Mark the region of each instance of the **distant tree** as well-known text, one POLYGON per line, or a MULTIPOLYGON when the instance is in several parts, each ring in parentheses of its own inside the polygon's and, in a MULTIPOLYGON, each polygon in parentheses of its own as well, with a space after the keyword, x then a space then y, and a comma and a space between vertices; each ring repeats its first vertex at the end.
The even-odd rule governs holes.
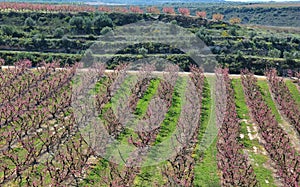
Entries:
POLYGON ((296 51, 293 53, 293 57, 296 59, 300 59, 300 52, 299 51, 296 51))
POLYGON ((57 38, 61 38, 64 34, 64 30, 61 28, 56 28, 53 34, 54 37, 57 38))
POLYGON ((237 28, 233 27, 229 29, 229 33, 230 35, 235 36, 237 35, 236 29, 237 28))
POLYGON ((104 12, 112 12, 111 8, 110 8, 106 6, 99 6, 98 9, 99 11, 104 12))
POLYGON ((163 12, 166 14, 174 14, 172 15, 176 14, 175 11, 173 7, 163 7, 163 12))
POLYGON ((190 10, 187 8, 179 8, 178 10, 181 15, 186 16, 190 16, 190 10))
POLYGON ((76 17, 74 16, 70 19, 69 24, 74 28, 75 28, 76 31, 79 32, 83 30, 84 23, 84 19, 81 17, 76 17))
POLYGON ((291 43, 293 43, 300 44, 300 38, 292 37, 291 39, 291 43))
POLYGON ((93 23, 95 29, 99 31, 101 31, 103 27, 107 27, 105 26, 111 27, 113 26, 113 22, 111 18, 108 17, 108 15, 102 14, 98 15, 98 16, 94 18, 93 23))
POLYGON ((47 24, 47 20, 48 22, 47 18, 42 16, 43 17, 39 17, 37 21, 37 22, 39 25, 43 25, 47 24))
POLYGON ((243 60, 244 53, 242 51, 238 50, 236 56, 236 60, 240 61, 243 60))
POLYGON ((103 28, 100 33, 102 34, 100 35, 104 35, 112 31, 112 28, 107 26, 103 28))
POLYGON ((241 23, 241 19, 237 17, 232 17, 234 18, 230 18, 229 22, 232 24, 237 24, 241 23))
POLYGON ((196 17, 197 16, 201 18, 206 18, 207 14, 206 11, 197 11, 196 13, 196 17))
POLYGON ((215 21, 222 21, 224 19, 224 15, 219 13, 215 14, 213 14, 212 19, 215 21))
POLYGON ((225 30, 223 31, 222 31, 221 35, 224 37, 228 37, 229 35, 227 31, 225 30))
POLYGON ((142 47, 138 49, 138 53, 144 56, 147 56, 145 55, 149 52, 148 51, 146 48, 142 47))
POLYGON ((88 48, 85 52, 84 56, 85 62, 84 66, 85 65, 87 67, 89 67, 93 64, 94 60, 93 52, 89 49, 88 48))
POLYGON ((276 58, 280 58, 281 54, 281 51, 275 48, 276 49, 273 49, 269 51, 268 52, 268 56, 271 57, 276 58))
POLYGON ((45 35, 43 34, 36 34, 32 37, 32 41, 35 48, 36 47, 38 49, 46 48, 47 46, 47 42, 45 38, 45 35))
POLYGON ((252 30, 249 34, 251 41, 256 35, 257 34, 253 31, 252 30))
POLYGON ((128 9, 124 7, 116 7, 112 10, 114 10, 114 12, 127 13, 128 11, 128 9))
POLYGON ((133 13, 137 13, 142 14, 144 11, 138 6, 130 6, 130 11, 133 13))
POLYGON ((2 28, 1 29, 3 33, 4 34, 8 36, 13 36, 13 35, 16 31, 15 27, 10 25, 4 25, 0 27, 2 28))
POLYGON ((212 38, 207 31, 205 27, 201 26, 199 30, 196 34, 196 36, 197 36, 207 45, 213 45, 212 38))
POLYGON ((147 7, 147 12, 153 14, 160 14, 160 10, 156 7, 147 7))
POLYGON ((5 60, 1 58, 0 59, 0 66, 4 65, 5 64, 5 60))
POLYGON ((292 53, 288 52, 289 51, 284 51, 283 53, 283 57, 288 60, 293 59, 293 57, 292 53))
POLYGON ((35 26, 36 22, 30 17, 29 17, 25 19, 24 25, 28 27, 33 28, 35 26))
POLYGON ((93 22, 92 22, 90 18, 86 17, 88 18, 85 18, 85 22, 84 29, 86 33, 86 34, 90 34, 92 31, 93 22))
POLYGON ((177 25, 177 20, 172 20, 170 23, 173 25, 177 25))
POLYGON ((63 36, 61 42, 62 42, 62 46, 65 48, 66 52, 70 52, 69 51, 70 44, 71 42, 67 36, 63 36))

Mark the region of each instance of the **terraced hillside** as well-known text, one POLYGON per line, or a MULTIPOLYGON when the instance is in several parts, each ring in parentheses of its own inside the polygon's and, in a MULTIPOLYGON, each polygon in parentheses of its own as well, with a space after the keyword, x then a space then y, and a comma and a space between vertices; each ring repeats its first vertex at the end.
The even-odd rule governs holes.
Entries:
POLYGON ((288 186, 299 187, 300 181, 300 36, 297 30, 278 29, 229 23, 222 21, 222 15, 218 14, 209 20, 201 12, 196 16, 190 16, 185 9, 178 9, 182 15, 176 14, 172 8, 164 6, 163 13, 153 13, 159 9, 152 7, 145 14, 139 7, 131 6, 129 10, 122 7, 113 7, 92 6, 0 3, 0 110, 0 186, 182 186, 288 186))
MULTIPOLYGON (((77 6, 63 5, 49 6, 45 5, 41 6, 29 4, 23 7, 15 7, 15 5, 7 5, 2 8, 0 12, 0 22, 1 26, 0 39, 0 57, 5 59, 6 65, 10 65, 21 59, 29 59, 35 64, 43 60, 49 62, 60 59, 61 64, 71 64, 80 60, 87 51, 93 44, 97 43, 103 48, 108 47, 105 39, 108 33, 113 32, 130 24, 146 22, 154 22, 158 21, 183 28, 195 35, 207 45, 218 63, 229 68, 230 73, 239 73, 241 68, 246 68, 251 69, 258 74, 263 74, 266 68, 274 67, 282 74, 286 75, 288 69, 296 69, 300 67, 299 62, 300 37, 297 29, 280 29, 272 27, 255 26, 232 24, 219 20, 214 20, 209 17, 184 16, 180 14, 176 14, 166 13, 158 10, 160 14, 146 13, 139 12, 139 7, 133 7, 129 10, 118 7, 114 9, 109 7, 77 6)), ((190 55, 183 52, 175 46, 169 46, 162 43, 147 42, 132 46, 126 36, 120 36, 120 40, 112 41, 114 45, 122 45, 121 42, 127 41, 127 45, 112 55, 103 51, 100 55, 110 58, 110 64, 118 64, 124 61, 132 61, 149 56, 153 56, 166 59, 180 65, 181 69, 188 70, 188 64, 193 63, 190 55)), ((140 38, 143 39, 143 34, 139 33, 140 38)), ((149 11, 155 11, 150 8, 149 11)), ((113 68, 113 65, 108 68, 113 68)))

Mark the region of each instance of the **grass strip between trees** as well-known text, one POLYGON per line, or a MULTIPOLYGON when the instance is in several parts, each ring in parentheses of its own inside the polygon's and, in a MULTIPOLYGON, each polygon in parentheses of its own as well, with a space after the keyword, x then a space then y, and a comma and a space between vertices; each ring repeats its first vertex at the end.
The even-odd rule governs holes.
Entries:
MULTIPOLYGON (((250 140, 247 129, 247 125, 248 127, 252 126, 251 124, 244 121, 240 122, 241 127, 241 131, 240 133, 244 135, 244 138, 239 138, 240 142, 244 145, 246 150, 248 151, 249 157, 252 163, 253 168, 260 186, 264 187, 275 186, 274 181, 273 175, 271 170, 265 167, 266 162, 268 161, 268 157, 267 156, 260 153, 254 153, 253 151, 253 147, 262 148, 262 147, 257 139, 250 140), (267 179, 268 183, 265 183, 267 179)), ((235 94, 235 102, 237 109, 237 113, 239 118, 249 120, 250 118, 249 114, 249 110, 247 106, 245 97, 241 81, 241 79, 232 79, 232 84, 235 94)))
POLYGON ((300 93, 295 83, 294 83, 290 80, 286 80, 285 82, 294 100, 295 100, 299 107, 300 107, 300 93))
MULTIPOLYGON (((208 125, 210 125, 210 120, 215 120, 211 115, 213 111, 212 110, 215 101, 215 97, 212 96, 212 91, 209 85, 213 85, 212 81, 215 79, 208 77, 210 78, 205 78, 204 84, 202 104, 200 124, 199 135, 198 134, 199 144, 196 146, 205 152, 197 151, 197 154, 195 156, 196 162, 194 170, 195 173, 194 186, 220 186, 220 179, 218 173, 216 156, 217 152, 216 145, 216 138, 214 138, 212 143, 207 147, 198 147, 203 145, 203 138, 207 129, 208 125)), ((214 124, 216 122, 211 122, 214 124)))
MULTIPOLYGON (((141 118, 146 112, 151 99, 155 94, 159 85, 160 80, 158 79, 154 79, 152 80, 151 80, 146 92, 144 94, 142 98, 138 101, 135 113, 136 117, 141 118)), ((89 184, 89 181, 92 181, 92 184, 98 184, 102 181, 99 180, 101 174, 106 173, 104 172, 103 172, 107 166, 108 161, 104 159, 100 158, 98 163, 94 166, 86 178, 84 184, 89 184)), ((120 90, 125 91, 121 88, 123 87, 127 93, 127 96, 130 92, 130 83, 134 78, 135 77, 131 76, 127 78, 126 78, 123 84, 122 85, 120 90)), ((132 130, 127 130, 118 137, 118 140, 122 143, 128 143, 126 137, 127 137, 134 133, 132 130)), ((115 95, 113 97, 111 101, 104 106, 103 111, 109 110, 108 109, 108 108, 113 107, 112 104, 113 100, 117 100, 120 94, 124 96, 124 92, 120 93, 117 91, 115 95)), ((101 79, 97 85, 96 83, 96 92, 101 91, 101 82, 105 81, 105 79, 101 79)))
POLYGON ((283 121, 279 112, 277 109, 276 105, 273 100, 270 92, 269 87, 267 80, 258 80, 257 83, 260 88, 260 90, 262 94, 263 98, 268 106, 271 110, 273 114, 274 114, 276 119, 278 123, 282 123, 283 121))
MULTIPOLYGON (((160 132, 158 134, 154 143, 154 146, 158 146, 159 149, 159 144, 169 138, 175 130, 177 125, 177 122, 179 118, 181 112, 181 108, 187 82, 187 78, 182 77, 178 77, 178 78, 174 87, 174 90, 172 96, 172 103, 168 111, 165 116, 165 118, 162 123, 161 126, 160 132)), ((135 185, 138 186, 156 186, 154 185, 162 186, 164 183, 164 179, 161 173, 162 168, 165 163, 167 162, 163 162, 159 164, 154 166, 150 166, 142 167, 141 172, 136 178, 135 181, 135 185)))

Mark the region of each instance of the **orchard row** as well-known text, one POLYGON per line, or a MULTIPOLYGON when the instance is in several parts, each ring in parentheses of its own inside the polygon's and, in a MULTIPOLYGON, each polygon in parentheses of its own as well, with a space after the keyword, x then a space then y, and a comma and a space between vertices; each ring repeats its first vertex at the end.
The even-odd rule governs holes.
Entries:
MULTIPOLYGON (((162 7, 161 9, 157 7, 148 7, 142 8, 138 6, 130 6, 129 8, 122 6, 116 6, 112 7, 108 6, 98 6, 98 7, 86 5, 67 5, 61 4, 63 5, 48 4, 26 3, 0 2, 0 10, 29 11, 35 11, 58 12, 95 12, 97 11, 109 13, 113 12, 126 13, 134 13, 141 14, 145 13, 156 14, 161 14, 161 13, 165 14, 176 15, 176 10, 172 7, 162 7)), ((189 8, 178 8, 177 11, 179 15, 187 16, 191 16, 191 12, 190 12, 189 8)), ((195 16, 206 19, 207 15, 206 11, 196 11, 195 16)), ((212 19, 218 21, 223 20, 224 15, 217 13, 212 15, 212 19)), ((233 23, 240 23, 241 20, 238 18, 232 18, 231 21, 233 23)))

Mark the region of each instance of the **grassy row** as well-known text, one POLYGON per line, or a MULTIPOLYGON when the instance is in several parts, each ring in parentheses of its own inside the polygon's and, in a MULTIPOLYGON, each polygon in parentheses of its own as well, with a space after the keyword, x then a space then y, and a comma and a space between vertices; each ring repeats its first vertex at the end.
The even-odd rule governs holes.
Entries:
POLYGON ((267 80, 258 80, 258 82, 257 82, 261 92, 264 100, 267 104, 269 108, 270 108, 272 112, 275 116, 276 119, 278 123, 282 123, 283 121, 281 116, 278 110, 277 109, 276 105, 273 100, 269 89, 269 84, 268 86, 267 80))
MULTIPOLYGON (((299 145, 295 142, 299 142, 299 140, 297 137, 297 133, 293 127, 288 123, 284 117, 282 117, 278 107, 277 108, 276 101, 274 101, 271 95, 271 90, 269 89, 269 85, 267 81, 268 80, 260 80, 259 79, 258 84, 260 87, 264 99, 269 107, 271 108, 272 112, 275 116, 277 121, 281 127, 282 128, 283 128, 288 135, 293 145, 295 146, 299 145)), ((294 90, 294 93, 291 93, 290 93, 294 99, 296 96, 296 99, 300 97, 300 95, 296 93, 295 92, 298 90, 294 90)))
POLYGON ((138 117, 142 117, 146 114, 148 107, 149 104, 151 100, 157 92, 158 87, 160 83, 160 80, 158 79, 152 79, 150 82, 150 83, 142 98, 138 101, 136 108, 135 115, 138 117))
POLYGON ((290 80, 286 80, 285 82, 293 98, 300 107, 300 93, 296 85, 297 84, 295 84, 290 80))
POLYGON ((158 134, 155 142, 154 145, 156 145, 164 141, 164 140, 168 138, 175 129, 177 125, 177 122, 180 116, 181 108, 183 103, 182 102, 184 99, 185 90, 187 82, 187 78, 185 77, 179 77, 174 88, 174 89, 172 97, 172 103, 168 111, 165 116, 165 118, 161 124, 159 133, 158 134))
MULTIPOLYGON (((149 154, 155 154, 161 151, 162 155, 158 155, 163 157, 164 147, 164 141, 168 141, 174 131, 175 131, 180 114, 183 99, 187 82, 187 78, 179 77, 175 85, 172 97, 172 103, 161 124, 161 128, 154 143, 157 149, 149 154)), ((166 163, 166 161, 161 162, 156 165, 153 165, 142 167, 141 172, 135 179, 135 186, 153 186, 157 185, 162 186, 165 182, 161 172, 162 169, 166 163)), ((152 155, 149 157, 157 157, 156 155, 152 155)))
MULTIPOLYGON (((212 96, 211 91, 210 85, 213 85, 212 81, 215 81, 211 78, 206 78, 204 84, 202 103, 199 133, 198 138, 200 142, 197 146, 197 153, 195 157, 196 162, 194 170, 195 174, 194 186, 220 186, 220 179, 218 173, 216 156, 217 152, 216 145, 216 137, 205 137, 205 133, 208 131, 208 126, 212 126, 212 124, 215 124, 212 116, 213 104, 215 101, 213 95, 212 96), (207 138, 211 140, 207 143, 207 138)), ((214 133, 211 134, 214 135, 214 133)))
MULTIPOLYGON (((100 185, 103 175, 109 174, 108 173, 108 160, 101 158, 99 158, 97 162, 93 167, 92 165, 90 169, 87 174, 87 175, 82 182, 82 186, 94 186, 95 184, 100 185)), ((120 89, 114 94, 112 99, 111 98, 110 102, 106 103, 102 109, 101 113, 99 117, 105 126, 110 124, 106 124, 105 120, 103 120, 103 114, 109 109, 113 107, 112 101, 113 99, 116 100, 116 98, 120 98, 120 96, 129 95, 130 93, 130 82, 132 82, 132 77, 126 77, 120 89)), ((103 77, 96 83, 95 88, 95 89, 91 91, 95 94, 98 93, 105 93, 106 88, 102 85, 108 82, 109 81, 107 77, 103 77)))
POLYGON ((118 137, 118 143, 115 145, 111 147, 110 151, 111 151, 110 155, 119 155, 117 156, 120 160, 121 159, 121 155, 124 160, 127 160, 131 153, 135 148, 133 145, 128 143, 128 140, 132 135, 133 139, 137 138, 137 134, 134 132, 134 128, 138 121, 144 117, 147 111, 148 106, 151 100, 157 92, 157 90, 160 82, 159 78, 151 81, 147 89, 142 98, 138 101, 136 109, 134 113, 134 119, 131 120, 127 125, 128 125, 124 132, 121 133, 118 137))
MULTIPOLYGON (((96 184, 100 185, 101 179, 104 175, 108 174, 108 160, 103 159, 101 158, 95 166, 93 166, 86 177, 83 182, 83 186, 92 186, 96 184)), ((152 81, 151 79, 149 86, 141 99, 138 101, 135 113, 135 117, 139 118, 145 114, 152 97, 154 96, 157 91, 158 86, 161 80, 157 79, 153 79, 152 81)), ((104 107, 103 111, 105 111, 111 107, 116 107, 116 103, 112 105, 112 102, 116 102, 119 98, 125 95, 129 95, 131 91, 130 92, 131 85, 130 87, 130 82, 134 80, 134 77, 133 77, 126 78, 120 89, 119 89, 113 97, 111 102, 107 103, 104 107)), ((118 137, 118 141, 120 141, 120 143, 124 143, 127 144, 127 137, 134 133, 131 129, 128 129, 118 137)), ((105 78, 96 85, 96 92, 101 91, 103 91, 101 86, 101 82, 105 81, 105 78)), ((100 118, 102 117, 101 115, 100 118)))
MULTIPOLYGON (((247 126, 251 128, 253 126, 249 123, 244 121, 240 123, 241 127, 240 133, 244 135, 244 138, 240 138, 239 140, 245 147, 249 154, 249 157, 252 161, 252 165, 258 181, 260 186, 265 186, 267 187, 272 186, 276 186, 274 183, 274 179, 272 175, 272 171, 269 169, 265 167, 265 165, 268 161, 268 157, 267 156, 262 154, 263 153, 255 153, 253 152, 253 148, 254 146, 258 148, 259 151, 262 147, 257 139, 250 140, 249 136, 248 135, 247 126), (270 183, 266 183, 266 179, 268 182, 270 183)), ((250 118, 249 114, 249 110, 247 106, 245 97, 241 81, 241 79, 234 79, 232 80, 232 84, 235 94, 235 102, 237 110, 238 118, 243 119, 249 120, 250 118)), ((265 86, 265 84, 262 85, 265 86)), ((270 94, 269 97, 271 97, 270 94)))

